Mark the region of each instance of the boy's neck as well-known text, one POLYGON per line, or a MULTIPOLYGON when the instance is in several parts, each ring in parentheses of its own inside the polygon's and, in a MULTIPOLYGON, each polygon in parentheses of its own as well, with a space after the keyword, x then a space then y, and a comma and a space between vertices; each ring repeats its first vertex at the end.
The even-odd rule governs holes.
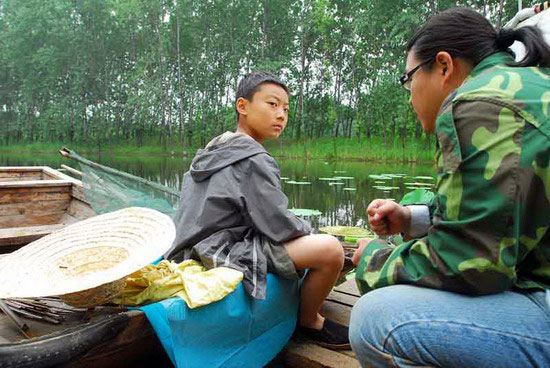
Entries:
POLYGON ((237 128, 235 132, 238 133, 242 133, 247 135, 256 141, 261 144, 264 140, 263 139, 259 139, 254 136, 253 132, 252 132, 244 127, 239 123, 238 122, 237 128))

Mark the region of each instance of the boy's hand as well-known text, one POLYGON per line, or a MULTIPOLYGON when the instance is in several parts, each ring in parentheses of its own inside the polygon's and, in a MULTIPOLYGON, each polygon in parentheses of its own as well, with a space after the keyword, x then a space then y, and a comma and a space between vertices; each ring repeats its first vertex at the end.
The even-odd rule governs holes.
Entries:
POLYGON ((400 205, 393 201, 382 199, 376 199, 370 203, 367 210, 368 221, 371 229, 378 235, 391 235, 406 231, 410 224, 411 214, 408 208, 400 205))
POLYGON ((358 247, 355 251, 352 258, 352 261, 355 266, 357 266, 360 260, 360 258, 364 249, 372 239, 373 238, 362 238, 357 240, 357 243, 358 247))

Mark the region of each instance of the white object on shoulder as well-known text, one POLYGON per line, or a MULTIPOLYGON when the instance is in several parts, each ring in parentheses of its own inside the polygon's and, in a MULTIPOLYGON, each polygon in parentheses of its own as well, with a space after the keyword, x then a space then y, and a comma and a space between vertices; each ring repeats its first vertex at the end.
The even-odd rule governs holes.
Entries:
MULTIPOLYGON (((505 28, 519 28, 525 26, 534 26, 540 29, 547 44, 550 45, 550 9, 542 11, 536 14, 533 8, 524 9, 517 13, 513 19, 505 25, 505 28)), ((526 53, 524 45, 520 42, 516 41, 510 48, 513 50, 516 56, 516 61, 522 60, 525 56, 526 53)))

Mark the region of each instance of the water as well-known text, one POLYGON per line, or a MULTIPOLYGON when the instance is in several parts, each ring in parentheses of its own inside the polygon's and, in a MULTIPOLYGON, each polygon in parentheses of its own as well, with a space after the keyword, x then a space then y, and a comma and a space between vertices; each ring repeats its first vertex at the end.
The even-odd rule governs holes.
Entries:
MULTIPOLYGON (((314 160, 278 159, 282 178, 289 178, 282 181, 282 187, 289 200, 289 208, 305 208, 318 210, 323 213, 313 222, 319 226, 361 226, 365 224, 366 218, 365 212, 368 205, 374 198, 392 198, 399 200, 408 191, 406 182, 434 182, 426 179, 414 179, 415 176, 426 176, 435 177, 435 167, 431 165, 409 164, 389 164, 314 160), (368 176, 382 174, 402 174, 407 176, 401 178, 395 177, 388 180, 382 180, 384 184, 375 182, 380 180, 368 176), (319 178, 348 177, 337 181, 345 184, 329 185, 333 181, 319 180, 319 178), (375 188, 375 186, 398 187, 387 191, 375 188), (311 182, 307 186, 288 183, 289 182, 311 182), (355 190, 348 190, 344 188, 354 188, 355 190)), ((86 155, 87 159, 175 188, 180 188, 183 173, 189 169, 190 160, 181 157, 86 155)), ((48 166, 58 169, 62 163, 79 169, 78 164, 57 154, 10 154, 0 153, 0 166, 48 166)))

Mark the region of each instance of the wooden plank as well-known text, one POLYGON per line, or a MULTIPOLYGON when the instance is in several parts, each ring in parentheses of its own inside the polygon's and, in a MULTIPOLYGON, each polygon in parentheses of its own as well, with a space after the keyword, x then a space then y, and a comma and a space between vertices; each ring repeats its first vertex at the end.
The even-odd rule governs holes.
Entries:
POLYGON ((171 365, 169 358, 157 337, 153 329, 143 311, 133 310, 126 313, 131 317, 129 325, 114 338, 107 343, 92 349, 83 357, 69 363, 63 367, 70 368, 97 368, 140 367, 170 367, 171 365))
POLYGON ((12 216, 6 216, 0 217, 0 229, 9 228, 31 226, 49 225, 59 223, 62 217, 65 213, 65 210, 60 212, 54 212, 35 214, 31 214, 12 216))
POLYGON ((338 304, 345 305, 343 306, 353 307, 359 298, 358 296, 352 295, 351 295, 334 290, 329 295, 326 300, 334 302, 338 304))
POLYGON ((80 184, 75 183, 72 187, 72 196, 85 203, 89 203, 85 196, 84 191, 82 184, 78 185, 80 184))
POLYGON ((35 171, 42 172, 45 167, 46 169, 46 166, 0 166, 0 172, 18 172, 31 171, 35 171))
POLYGON ((46 192, 71 192, 71 185, 64 184, 57 186, 43 186, 45 187, 37 186, 28 186, 13 188, 2 188, 0 192, 1 194, 8 193, 23 193, 46 192))
POLYGON ((0 182, 14 181, 31 180, 39 180, 43 179, 43 173, 41 172, 15 172, 11 173, 7 172, 0 172, 0 182))
POLYGON ((70 199, 64 199, 58 200, 50 200, 46 201, 40 200, 29 202, 6 204, 0 205, 0 217, 7 216, 11 216, 24 215, 33 213, 56 212, 65 212, 69 207, 70 203, 70 199))
POLYGON ((335 286, 335 290, 353 295, 358 296, 360 297, 361 295, 357 287, 356 281, 353 277, 352 279, 348 280, 336 287, 335 286))
POLYGON ((327 318, 335 321, 348 327, 352 308, 341 304, 330 301, 325 301, 322 306, 320 311, 321 315, 327 318))
POLYGON ((63 165, 59 165, 70 173, 78 177, 82 178, 82 172, 71 167, 67 165, 61 164, 63 165))
POLYGON ((54 188, 57 190, 47 191, 23 191, 19 192, 7 191, 0 191, 0 206, 11 204, 20 203, 30 203, 34 201, 50 201, 65 200, 69 201, 71 198, 70 188, 54 188))
MULTIPOLYGON (((281 354, 281 358, 286 366, 291 367, 337 368, 346 367, 358 367, 360 366, 353 352, 348 350, 337 351, 333 351, 299 339, 294 337, 285 348, 281 354)), ((323 304, 320 313, 325 317, 347 326, 349 326, 350 315, 352 308, 349 304, 353 305, 359 298, 356 296, 344 294, 334 289, 323 304)))
POLYGON ((44 172, 52 176, 61 180, 68 181, 77 184, 82 185, 82 182, 72 177, 60 172, 49 167, 44 167, 44 172))
POLYGON ((44 236, 49 234, 54 231, 62 228, 66 225, 60 224, 55 224, 51 225, 36 226, 26 227, 10 228, 0 229, 0 247, 4 246, 23 245, 27 244, 44 236))
POLYGON ((73 181, 56 179, 54 180, 38 180, 18 181, 4 182, 0 182, 0 190, 4 188, 18 188, 41 187, 49 187, 68 186, 72 185, 73 181))
POLYGON ((91 217, 95 215, 95 213, 90 205, 78 199, 73 199, 70 204, 67 213, 71 216, 77 219, 82 220, 91 217))
MULTIPOLYGON (((36 179, 33 181, 48 181, 53 180, 68 181, 74 183, 81 183, 79 180, 46 166, 40 166, 36 167, 0 167, 0 182, 13 181, 13 182, 20 181, 24 181, 29 182, 31 178, 36 179)), ((79 171, 70 168, 77 172, 79 171)))
POLYGON ((282 353, 283 357, 282 359, 285 365, 289 367, 318 368, 348 368, 360 367, 359 363, 353 356, 349 356, 340 352, 326 349, 317 345, 298 340, 294 340, 286 346, 282 353))

